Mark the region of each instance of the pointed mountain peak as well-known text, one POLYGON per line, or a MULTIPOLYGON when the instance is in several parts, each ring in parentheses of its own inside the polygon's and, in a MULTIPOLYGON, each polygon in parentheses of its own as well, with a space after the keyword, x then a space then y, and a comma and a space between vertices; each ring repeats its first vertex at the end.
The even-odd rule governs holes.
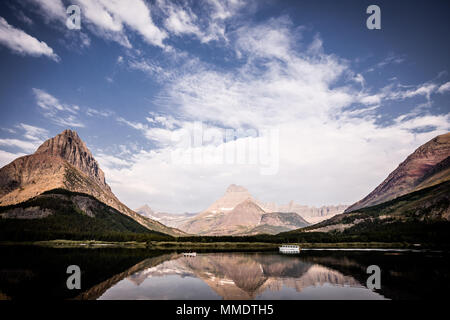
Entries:
POLYGON ((143 213, 147 215, 151 214, 155 213, 154 212, 149 205, 146 204, 136 209, 135 211, 139 213, 143 213))
POLYGON ((67 129, 62 132, 54 137, 47 140, 36 150, 35 154, 43 154, 43 153, 51 155, 64 157, 65 153, 70 153, 73 149, 77 148, 89 153, 90 155, 90 152, 87 147, 78 135, 77 132, 69 129, 67 129))
POLYGON ((237 185, 233 184, 232 184, 227 188, 226 192, 228 193, 237 192, 248 192, 248 190, 242 186, 237 185))
POLYGON ((94 158, 91 152, 83 141, 75 131, 67 129, 61 133, 54 137, 47 140, 36 150, 35 154, 43 154, 62 158, 92 178, 102 187, 110 190, 106 183, 104 174, 96 160, 94 158))
POLYGON ((152 210, 150 206, 148 204, 144 204, 144 205, 139 208, 139 209, 152 210))

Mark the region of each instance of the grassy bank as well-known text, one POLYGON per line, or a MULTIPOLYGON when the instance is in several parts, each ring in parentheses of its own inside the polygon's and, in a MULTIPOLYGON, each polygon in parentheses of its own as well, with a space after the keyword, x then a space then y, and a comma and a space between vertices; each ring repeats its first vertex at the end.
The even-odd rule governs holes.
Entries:
MULTIPOLYGON (((0 242, 0 245, 33 245, 56 248, 120 248, 158 250, 184 250, 188 251, 195 250, 256 250, 260 251, 271 250, 277 250, 281 243, 249 242, 207 242, 209 243, 195 242, 155 241, 145 242, 130 241, 124 242, 103 241, 91 240, 84 241, 72 240, 50 240, 48 241, 20 242, 0 242)), ((423 246, 415 244, 397 242, 393 243, 371 242, 343 242, 341 243, 297 243, 302 248, 393 248, 420 248, 423 246)))

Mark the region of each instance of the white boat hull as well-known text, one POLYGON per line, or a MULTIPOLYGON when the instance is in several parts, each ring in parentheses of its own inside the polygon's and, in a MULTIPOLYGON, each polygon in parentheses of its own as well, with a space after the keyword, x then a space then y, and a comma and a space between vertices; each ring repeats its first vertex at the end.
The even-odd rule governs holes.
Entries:
POLYGON ((290 246, 283 246, 279 247, 279 252, 285 254, 296 254, 300 253, 300 249, 299 246, 294 246, 288 245, 290 246))

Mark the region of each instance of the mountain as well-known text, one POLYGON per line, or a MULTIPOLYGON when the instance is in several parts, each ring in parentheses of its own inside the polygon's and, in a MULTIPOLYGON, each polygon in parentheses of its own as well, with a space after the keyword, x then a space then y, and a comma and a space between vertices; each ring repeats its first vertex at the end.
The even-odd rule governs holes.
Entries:
POLYGON ((230 212, 240 203, 248 199, 252 199, 252 197, 248 191, 243 187, 232 184, 227 189, 224 195, 213 203, 206 209, 190 219, 180 226, 180 229, 188 233, 211 235, 224 234, 224 231, 220 231, 225 215, 230 212))
POLYGON ((418 148, 390 174, 383 182, 364 198, 347 208, 344 212, 351 212, 361 208, 371 206, 385 202, 414 191, 440 183, 449 179, 449 166, 450 146, 450 132, 436 137, 418 148))
POLYGON ((170 228, 158 222, 142 216, 133 211, 119 201, 105 181, 105 176, 88 148, 75 131, 65 130, 60 134, 44 142, 34 154, 21 157, 0 169, 0 206, 7 206, 22 203, 47 191, 57 189, 61 189, 89 195, 129 217, 150 230, 177 236, 185 234, 177 229, 170 228))
POLYGON ((0 239, 11 241, 62 239, 75 239, 84 240, 88 239, 109 240, 136 240, 140 235, 143 240, 168 240, 172 239, 165 234, 151 230, 113 208, 99 201, 95 198, 87 194, 71 192, 63 189, 54 189, 43 193, 26 201, 13 205, 0 207, 0 239))
POLYGON ((302 217, 310 223, 317 223, 330 218, 338 214, 343 213, 348 206, 346 205, 329 205, 318 207, 312 207, 295 203, 294 201, 290 201, 287 205, 278 205, 275 203, 265 203, 261 204, 262 208, 267 212, 275 212, 292 213, 296 213, 302 217))
POLYGON ((299 226, 307 226, 310 224, 299 215, 294 212, 289 213, 275 212, 267 213, 262 216, 260 224, 267 225, 276 226, 293 229, 299 226))
POLYGON ((224 195, 216 201, 205 210, 187 221, 178 227, 184 231, 190 233, 205 235, 246 235, 262 233, 274 234, 280 232, 290 230, 309 225, 309 223, 295 213, 277 213, 277 215, 272 215, 264 210, 259 203, 244 187, 232 184, 227 189, 224 195))
POLYGON ((237 205, 224 217, 223 222, 220 226, 228 227, 232 227, 235 225, 245 226, 246 227, 255 225, 260 223, 262 217, 266 212, 250 198, 246 199, 237 205))
POLYGON ((143 216, 147 217, 151 219, 154 219, 151 217, 153 217, 155 213, 146 203, 145 205, 134 210, 136 212, 143 216))
POLYGON ((391 232, 398 234, 401 232, 413 233, 417 234, 422 233, 423 227, 425 227, 433 232, 429 227, 435 224, 450 222, 450 180, 436 185, 415 191, 386 202, 374 206, 362 208, 348 213, 344 213, 312 226, 300 230, 303 231, 325 232, 336 231, 344 231, 349 234, 374 233, 374 232, 383 233, 391 232))
POLYGON ((248 199, 254 200, 253 198, 246 188, 233 184, 231 184, 227 189, 223 197, 220 198, 216 201, 209 207, 204 212, 216 213, 223 212, 227 212, 232 210, 240 203, 248 199))
POLYGON ((346 210, 346 212, 314 225, 298 230, 308 232, 312 231, 319 232, 340 231, 349 234, 383 234, 387 237, 403 234, 419 236, 429 232, 428 236, 442 233, 442 227, 450 222, 450 133, 435 138, 418 148, 369 195, 346 210))
POLYGON ((159 222, 169 227, 176 228, 188 221, 191 218, 197 214, 193 213, 188 213, 176 214, 160 212, 155 212, 147 205, 145 205, 135 210, 139 214, 151 219, 159 222))

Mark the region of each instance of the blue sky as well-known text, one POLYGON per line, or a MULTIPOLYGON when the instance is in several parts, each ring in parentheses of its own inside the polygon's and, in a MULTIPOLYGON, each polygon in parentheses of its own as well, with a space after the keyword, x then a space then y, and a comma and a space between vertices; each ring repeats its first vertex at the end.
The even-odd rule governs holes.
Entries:
POLYGON ((368 30, 366 9, 373 1, 275 1, 211 0, 189 1, 24 0, 0 2, 0 166, 22 155, 32 153, 44 140, 68 128, 76 130, 99 161, 113 190, 123 202, 133 208, 146 203, 158 210, 173 212, 196 212, 205 208, 232 183, 244 185, 261 201, 285 203, 290 200, 309 205, 352 203, 368 193, 413 150, 435 136, 449 131, 450 63, 449 23, 447 17, 450 7, 449 1, 376 1, 381 9, 381 30, 368 30), (258 146, 261 151, 267 142, 271 153, 265 159, 260 151, 253 162, 249 152, 243 161, 223 159, 237 154, 240 146, 258 146), (66 27, 66 9, 71 3, 81 7, 81 30, 71 30, 66 27), (212 154, 218 155, 221 160, 207 158, 212 154), (225 136, 230 132, 235 137, 230 141, 225 136), (202 141, 195 140, 197 130, 202 141))

